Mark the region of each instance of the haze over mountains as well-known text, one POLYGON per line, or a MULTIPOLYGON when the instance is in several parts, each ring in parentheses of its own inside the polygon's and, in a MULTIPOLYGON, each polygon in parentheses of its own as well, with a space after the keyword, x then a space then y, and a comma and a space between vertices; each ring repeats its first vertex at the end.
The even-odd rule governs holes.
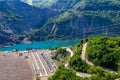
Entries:
POLYGON ((120 33, 120 7, 120 1, 118 0, 27 0, 20 0, 22 1, 16 0, 1 0, 0 3, 0 40, 1 38, 0 44, 2 45, 6 45, 15 43, 19 43, 22 42, 27 36, 27 39, 31 41, 35 41, 53 39, 67 39, 80 38, 85 37, 89 35, 119 35, 120 33))
POLYGON ((48 6, 52 5, 55 1, 58 1, 56 0, 0 0, 1 1, 20 1, 28 4, 34 6, 39 7, 48 6))

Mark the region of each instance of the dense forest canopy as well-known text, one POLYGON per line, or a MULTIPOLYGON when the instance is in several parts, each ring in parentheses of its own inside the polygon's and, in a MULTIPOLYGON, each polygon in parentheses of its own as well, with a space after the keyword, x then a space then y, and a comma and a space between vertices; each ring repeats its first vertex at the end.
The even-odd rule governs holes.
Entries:
POLYGON ((120 67, 120 37, 96 37, 94 38, 90 38, 88 43, 87 52, 87 53, 89 60, 93 62, 94 64, 109 68, 114 70, 118 70, 120 67))
POLYGON ((70 59, 69 64, 69 69, 64 68, 63 66, 58 69, 53 76, 48 79, 51 80, 69 80, 69 77, 71 78, 70 80, 72 79, 77 80, 112 80, 116 79, 120 77, 120 52, 119 54, 120 50, 120 37, 116 37, 100 36, 102 37, 99 36, 95 37, 89 37, 91 38, 81 40, 80 43, 79 43, 73 47, 72 48, 73 52, 74 50, 74 56, 70 59), (92 66, 86 63, 86 61, 84 61, 81 59, 82 45, 87 42, 88 42, 87 49, 87 53, 86 51, 87 57, 93 64, 95 64, 96 65, 92 66), (91 75, 91 77, 87 78, 85 78, 77 77, 75 74, 76 73, 86 73, 91 75), (116 71, 117 73, 118 74, 112 73, 111 73, 101 68, 101 67, 111 69, 116 71), (74 78, 75 76, 76 76, 76 78, 74 78), (72 76, 68 76, 69 75, 70 75, 72 76))

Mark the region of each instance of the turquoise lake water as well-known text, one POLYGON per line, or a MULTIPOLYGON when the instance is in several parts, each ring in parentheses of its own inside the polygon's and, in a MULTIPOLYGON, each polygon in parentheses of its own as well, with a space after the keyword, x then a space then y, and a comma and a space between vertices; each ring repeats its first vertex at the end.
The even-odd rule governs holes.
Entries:
POLYGON ((0 48, 0 51, 11 51, 16 49, 21 51, 24 50, 29 49, 27 48, 38 49, 45 49, 58 47, 69 46, 71 46, 76 44, 80 41, 78 40, 50 40, 48 41, 43 41, 35 42, 28 44, 18 44, 13 46, 2 48, 0 48))

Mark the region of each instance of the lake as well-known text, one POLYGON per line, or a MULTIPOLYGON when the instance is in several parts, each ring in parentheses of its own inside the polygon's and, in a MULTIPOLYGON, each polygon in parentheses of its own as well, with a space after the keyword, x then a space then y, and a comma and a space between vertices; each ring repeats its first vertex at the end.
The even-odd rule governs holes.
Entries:
POLYGON ((2 48, 0 48, 0 51, 12 51, 16 49, 20 51, 21 51, 25 50, 29 48, 34 49, 47 49, 52 48, 61 47, 65 46, 65 47, 74 45, 78 43, 80 41, 78 40, 49 40, 47 41, 43 41, 35 42, 28 44, 18 44, 13 46, 2 48))

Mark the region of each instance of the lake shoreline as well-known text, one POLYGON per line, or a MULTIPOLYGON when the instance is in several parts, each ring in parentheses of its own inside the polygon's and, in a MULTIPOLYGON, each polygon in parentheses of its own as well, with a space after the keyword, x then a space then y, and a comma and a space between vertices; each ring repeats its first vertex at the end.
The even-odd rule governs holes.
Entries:
POLYGON ((10 51, 17 50, 22 51, 28 49, 49 49, 59 47, 67 46, 71 46, 76 44, 80 41, 77 39, 75 40, 52 40, 40 41, 36 42, 26 43, 15 44, 11 46, 12 45, 8 46, 4 47, 5 48, 0 48, 0 51, 10 51))

